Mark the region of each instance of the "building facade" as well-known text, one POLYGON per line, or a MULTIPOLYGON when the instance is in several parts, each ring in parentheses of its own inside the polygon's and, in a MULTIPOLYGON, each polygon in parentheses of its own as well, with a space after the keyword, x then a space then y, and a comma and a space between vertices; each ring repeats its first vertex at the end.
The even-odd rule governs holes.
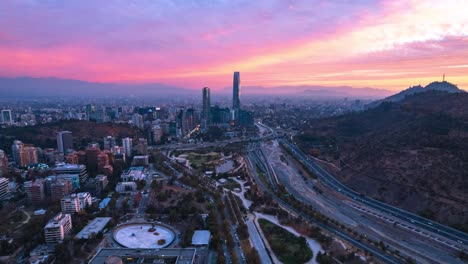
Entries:
POLYGON ((65 236, 69 234, 72 228, 72 220, 70 214, 65 214, 59 213, 47 223, 44 229, 45 239, 47 244, 55 244, 63 242, 65 236))

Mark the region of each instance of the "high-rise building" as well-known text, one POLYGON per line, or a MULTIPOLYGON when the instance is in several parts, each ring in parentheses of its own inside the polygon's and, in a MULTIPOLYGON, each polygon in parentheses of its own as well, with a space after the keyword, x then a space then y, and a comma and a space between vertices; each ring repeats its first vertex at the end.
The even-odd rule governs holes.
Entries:
POLYGON ((141 129, 143 129, 144 125, 143 116, 139 114, 134 114, 132 117, 132 124, 137 127, 141 129))
POLYGON ((21 163, 22 157, 24 154, 24 143, 18 140, 15 140, 12 145, 12 151, 13 159, 17 164, 21 166, 21 163))
POLYGON ((72 227, 72 220, 70 214, 65 214, 59 213, 48 222, 44 229, 45 236, 45 240, 47 244, 54 244, 63 242, 66 235, 71 231, 72 227))
POLYGON ((56 181, 51 183, 50 187, 50 191, 52 200, 59 200, 64 197, 68 195, 72 192, 72 182, 69 180, 60 179, 56 179, 56 181))
POLYGON ((233 83, 233 109, 235 110, 239 110, 240 108, 240 96, 241 92, 240 81, 240 73, 238 72, 234 72, 233 83))
POLYGON ((38 157, 37 148, 31 145, 27 146, 26 145, 24 149, 26 158, 23 162, 22 160, 22 166, 26 166, 32 164, 38 163, 38 157))
POLYGON ((88 178, 88 174, 86 168, 86 166, 81 164, 66 164, 63 163, 59 164, 53 169, 54 173, 59 174, 70 174, 74 175, 78 174, 79 180, 80 183, 84 183, 87 179, 88 178))
POLYGON ((26 166, 31 164, 38 163, 38 158, 37 149, 32 145, 26 145, 22 142, 16 139, 13 143, 12 148, 13 158, 16 163, 20 166, 26 166))
POLYGON ((144 138, 139 138, 137 143, 136 148, 137 155, 147 155, 148 153, 148 141, 144 138))
POLYGON ((86 120, 95 120, 95 110, 96 110, 94 106, 90 104, 86 105, 86 120))
POLYGON ((4 176, 8 171, 8 160, 7 156, 4 151, 0 149, 0 177, 4 176))
POLYGON ((161 139, 164 133, 163 134, 163 129, 158 125, 154 125, 152 129, 152 136, 153 144, 156 144, 161 142, 161 139))
POLYGON ((202 108, 201 125, 202 129, 206 129, 211 122, 211 109, 210 92, 210 88, 206 87, 204 87, 202 93, 203 102, 202 103, 202 108))
POLYGON ((127 138, 129 137, 122 139, 122 145, 124 149, 125 156, 127 157, 131 157, 132 155, 132 138, 127 138))
POLYGON ((73 214, 81 211, 81 208, 78 196, 75 194, 71 194, 73 195, 66 196, 61 199, 61 209, 62 213, 71 214, 73 214))
POLYGON ((115 137, 111 136, 108 136, 104 137, 104 150, 110 150, 116 146, 116 141, 115 137))
POLYGON ((24 186, 27 196, 30 202, 35 203, 39 203, 43 201, 45 197, 44 179, 36 179, 38 180, 24 182, 24 186))
POLYGON ((183 133, 188 133, 192 131, 196 127, 197 123, 197 119, 195 110, 191 108, 188 109, 187 108, 183 115, 182 130, 183 133))
POLYGON ((6 178, 2 178, 4 177, 0 178, 0 201, 9 199, 10 195, 9 184, 9 180, 6 178))
POLYGON ((66 153, 68 150, 73 149, 73 143, 72 132, 68 131, 61 131, 57 132, 57 148, 60 153, 66 153))
POLYGON ((92 198, 90 193, 88 192, 81 192, 76 194, 78 198, 80 204, 80 208, 83 210, 88 207, 91 206, 92 202, 92 198))
POLYGON ((11 110, 2 110, 1 113, 1 122, 4 124, 9 125, 13 125, 13 119, 11 110))
POLYGON ((100 153, 97 157, 97 158, 98 173, 103 173, 104 169, 104 167, 109 165, 109 156, 105 153, 100 153))

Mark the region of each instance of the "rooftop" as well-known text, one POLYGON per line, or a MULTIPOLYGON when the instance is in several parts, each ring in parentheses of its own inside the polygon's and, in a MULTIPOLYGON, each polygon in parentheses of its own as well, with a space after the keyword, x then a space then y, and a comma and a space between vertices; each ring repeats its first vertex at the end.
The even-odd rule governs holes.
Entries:
POLYGON ((105 260, 109 257, 115 256, 123 258, 124 257, 128 260, 133 260, 129 263, 139 263, 144 260, 147 261, 152 258, 156 259, 165 258, 165 259, 176 258, 175 264, 193 264, 196 252, 196 248, 181 248, 173 249, 169 248, 163 249, 129 249, 107 248, 101 248, 95 256, 91 260, 88 264, 100 264, 105 263, 105 260))
POLYGON ((56 216, 49 220, 49 221, 45 227, 46 228, 55 228, 59 227, 63 224, 64 224, 67 218, 70 218, 70 214, 66 214, 58 213, 56 216))
POLYGON ((90 234, 94 233, 96 234, 101 231, 102 231, 107 224, 112 218, 110 217, 98 217, 93 220, 78 233, 75 238, 80 239, 88 239, 90 234))
POLYGON ((204 245, 208 245, 209 243, 210 238, 211 234, 210 231, 206 230, 196 230, 193 235, 192 238, 192 245, 197 245, 195 246, 204 245))

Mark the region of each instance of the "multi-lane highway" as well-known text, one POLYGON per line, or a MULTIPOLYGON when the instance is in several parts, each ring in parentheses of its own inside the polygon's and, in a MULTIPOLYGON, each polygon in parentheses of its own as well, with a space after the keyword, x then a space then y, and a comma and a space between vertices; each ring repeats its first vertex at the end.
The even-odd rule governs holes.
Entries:
POLYGON ((438 223, 419 216, 403 210, 362 195, 359 193, 347 187, 341 183, 334 177, 306 155, 294 144, 283 139, 279 139, 280 143, 285 147, 308 169, 315 174, 322 183, 340 193, 360 203, 377 210, 381 211, 401 220, 412 224, 421 228, 439 235, 453 242, 450 243, 444 241, 453 248, 457 248, 461 250, 468 245, 468 235, 462 232, 438 223))
MULTIPOLYGON (((371 247, 366 245, 335 228, 317 221, 309 216, 304 214, 291 206, 278 197, 276 193, 271 190, 260 178, 256 171, 257 162, 261 162, 261 160, 255 158, 250 155, 246 155, 246 160, 252 176, 260 189, 267 193, 280 205, 284 208, 293 213, 302 217, 308 221, 313 223, 318 226, 324 229, 340 238, 361 249, 370 252, 377 258, 387 263, 402 263, 403 261, 392 256, 376 248, 371 247)), ((255 147, 250 146, 250 150, 254 150, 255 147)), ((271 175, 266 177, 272 177, 271 175)))

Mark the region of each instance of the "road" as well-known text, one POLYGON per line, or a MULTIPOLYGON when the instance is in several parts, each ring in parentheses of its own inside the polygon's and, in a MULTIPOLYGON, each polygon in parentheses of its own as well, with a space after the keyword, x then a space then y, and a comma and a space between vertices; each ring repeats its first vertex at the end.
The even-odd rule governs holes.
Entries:
POLYGON ((365 196, 347 187, 341 183, 334 177, 320 166, 312 159, 308 157, 295 145, 281 138, 280 141, 285 147, 289 149, 294 156, 305 166, 318 177, 318 178, 322 183, 340 193, 362 204, 385 213, 416 226, 444 237, 449 240, 454 241, 451 243, 445 243, 454 248, 458 248, 460 250, 468 244, 468 236, 467 234, 449 227, 427 219, 403 210, 365 196))
POLYGON ((251 159, 250 155, 246 155, 246 160, 248 165, 250 169, 251 174, 260 189, 267 193, 280 205, 284 208, 293 213, 302 217, 308 221, 324 229, 338 237, 348 242, 356 247, 369 252, 373 254, 377 258, 387 263, 402 263, 402 261, 392 256, 387 254, 376 248, 371 247, 366 245, 342 232, 340 230, 328 225, 318 222, 314 219, 304 214, 283 201, 269 188, 265 184, 260 178, 256 171, 256 161, 251 159))
POLYGON ((262 239, 261 238, 258 230, 253 221, 254 220, 248 220, 246 221, 246 225, 247 225, 250 238, 252 242, 253 246, 258 252, 262 264, 271 264, 272 262, 268 254, 262 239))

